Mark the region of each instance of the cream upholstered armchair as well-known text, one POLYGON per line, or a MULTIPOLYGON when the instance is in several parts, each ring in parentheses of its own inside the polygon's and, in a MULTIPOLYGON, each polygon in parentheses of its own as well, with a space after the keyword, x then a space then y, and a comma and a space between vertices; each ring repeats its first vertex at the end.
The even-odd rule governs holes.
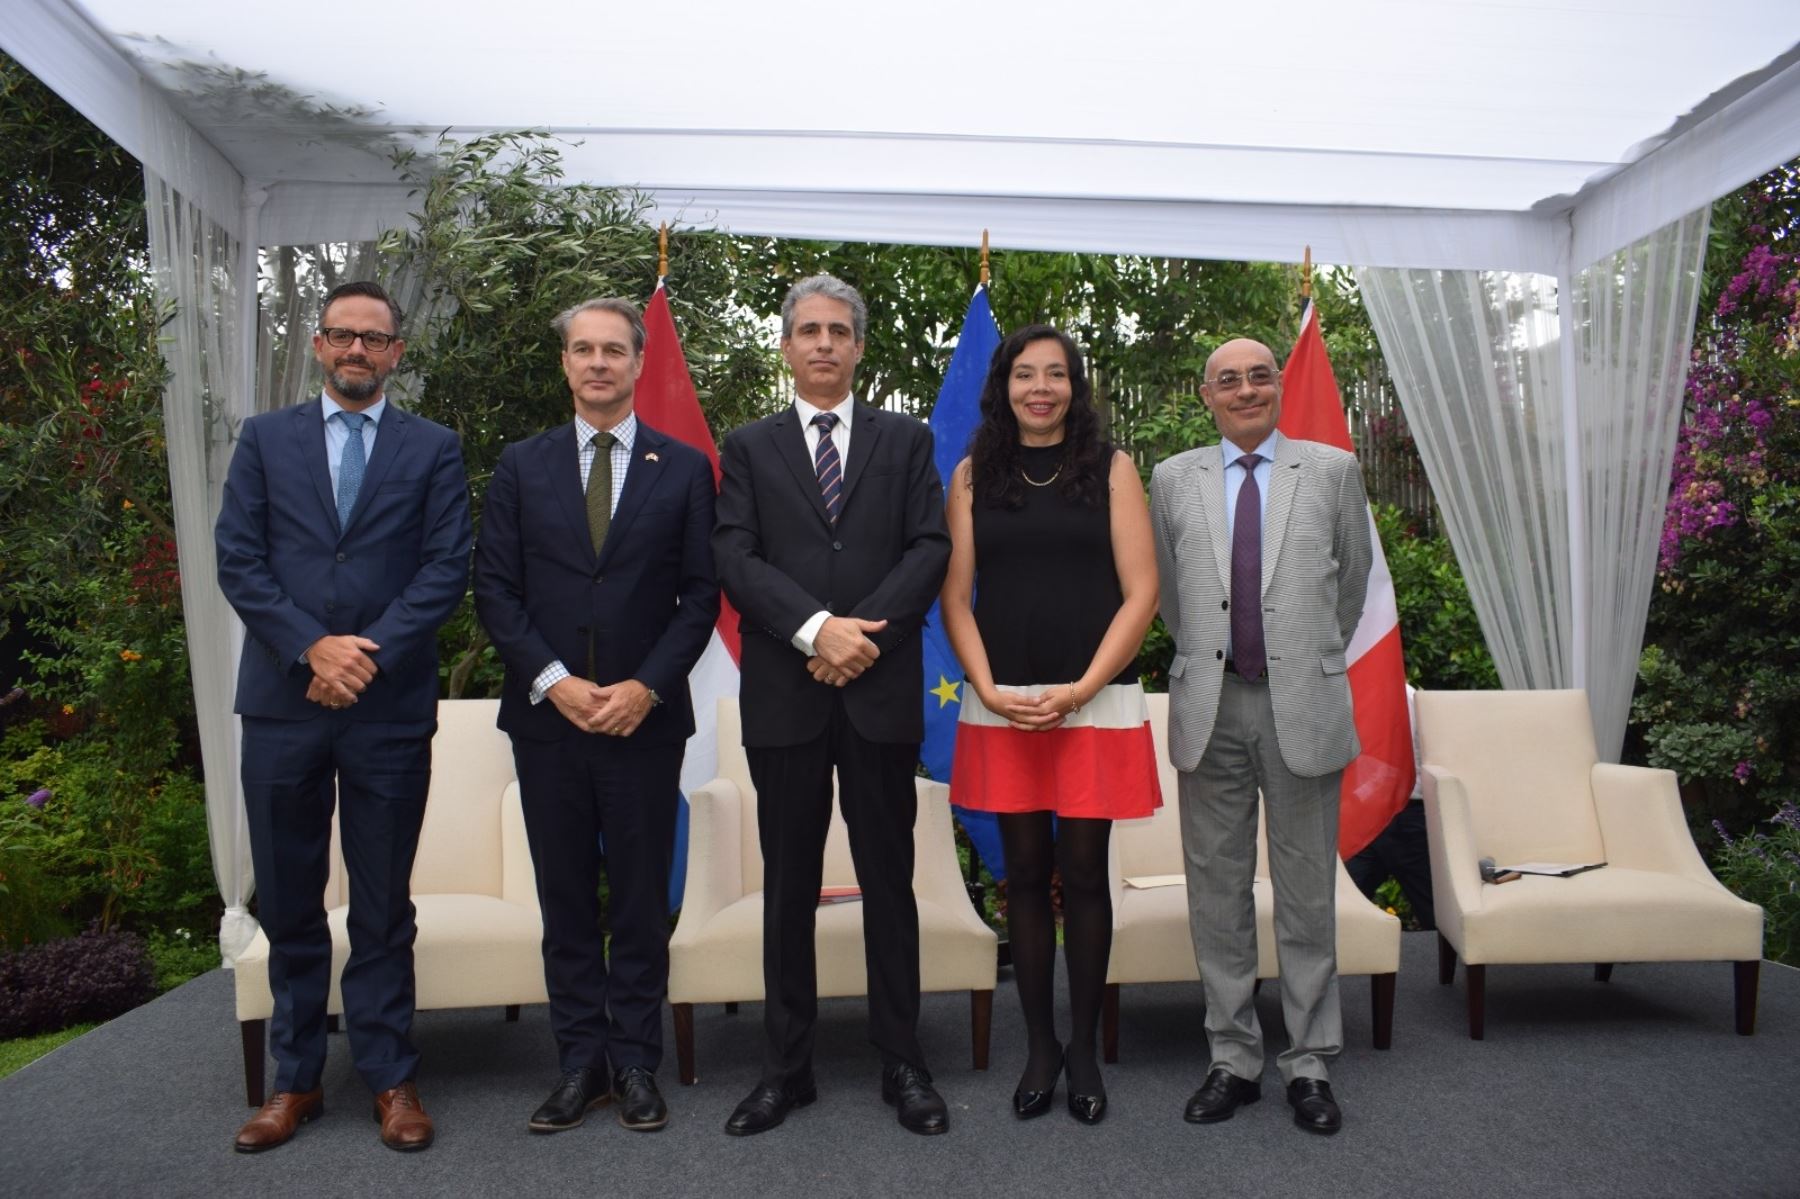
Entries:
MULTIPOLYGON (((1103 1013, 1104 1060, 1117 1061, 1119 992, 1122 983, 1193 981, 1199 978, 1190 931, 1175 772, 1167 754, 1168 695, 1147 695, 1165 805, 1147 819, 1116 822, 1111 840, 1114 934, 1103 1013), (1165 885, 1135 887, 1125 880, 1168 881, 1165 885)), ((1391 1045, 1394 992, 1399 962, 1401 929, 1399 919, 1368 901, 1356 888, 1340 860, 1337 866, 1337 956, 1340 975, 1370 975, 1374 1048, 1387 1050, 1391 1045)), ((1274 928, 1274 897, 1269 877, 1265 834, 1259 819, 1257 864, 1253 885, 1258 941, 1258 980, 1279 977, 1274 928)))
POLYGON ((1582 691, 1418 692, 1417 701, 1427 823, 1440 949, 1440 983, 1451 983, 1458 954, 1465 962, 1470 1036, 1484 1037, 1484 974, 1489 964, 1595 963, 1595 979, 1606 982, 1616 962, 1708 960, 1735 962, 1736 1028, 1742 1036, 1753 1033, 1763 933, 1763 910, 1732 895, 1706 869, 1686 825, 1673 772, 1598 762, 1587 698, 1582 691), (1506 884, 1484 883, 1479 861, 1486 856, 1501 866, 1525 862, 1608 863, 1602 868, 1565 878, 1527 875, 1506 884))
MULTIPOLYGON (((418 933, 414 948, 417 1009, 505 1006, 507 1019, 516 1020, 520 1004, 547 1002, 541 953, 542 924, 508 736, 495 728, 498 700, 461 700, 440 702, 433 751, 432 780, 411 881, 418 933)), ((235 969, 237 1015, 241 1025, 248 1102, 253 1107, 263 1102, 266 1022, 274 1007, 268 979, 269 943, 260 930, 235 969)), ((348 954, 347 917, 348 887, 334 814, 329 877, 324 897, 332 939, 332 986, 327 1008, 334 1018, 343 1011, 339 979, 348 954)))
MULTIPOLYGON (((763 866, 758 840, 757 803, 742 745, 737 699, 720 699, 718 729, 719 777, 690 793, 688 869, 683 905, 670 947, 669 998, 673 1011, 680 1082, 694 1083, 694 1003, 734 1004, 764 999, 762 964, 763 866)), ((922 991, 970 991, 973 1061, 975 1069, 987 1068, 993 994, 997 970, 997 937, 973 909, 959 870, 945 786, 920 778, 915 840, 914 888, 919 912, 922 991)), ((817 912, 816 941, 818 994, 823 998, 867 995, 861 902, 824 904, 817 912)), ((824 886, 855 886, 846 827, 835 807, 825 849, 824 886)))

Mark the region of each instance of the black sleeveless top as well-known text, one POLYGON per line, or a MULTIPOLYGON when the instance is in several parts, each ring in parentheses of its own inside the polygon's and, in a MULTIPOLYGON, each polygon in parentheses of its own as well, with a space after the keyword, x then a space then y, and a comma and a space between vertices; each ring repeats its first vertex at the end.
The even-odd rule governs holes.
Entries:
MULTIPOLYGON (((1110 537, 1110 486, 1104 492, 1107 501, 1094 509, 1063 495, 1060 480, 1045 486, 1025 485, 1024 505, 1016 510, 989 506, 977 491, 972 507, 976 563, 974 614, 995 684, 1029 686, 1069 683, 1083 676, 1123 601, 1110 537)), ((1026 479, 1043 483, 1057 473, 1066 446, 1022 447, 1026 479)), ((1130 663, 1111 683, 1135 683, 1135 670, 1130 663)), ((1103 469, 1110 471, 1113 448, 1108 446, 1103 469)))

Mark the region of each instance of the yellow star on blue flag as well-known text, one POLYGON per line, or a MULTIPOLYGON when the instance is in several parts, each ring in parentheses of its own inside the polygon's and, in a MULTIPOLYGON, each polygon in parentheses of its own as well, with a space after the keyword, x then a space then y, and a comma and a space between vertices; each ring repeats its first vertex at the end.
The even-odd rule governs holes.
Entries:
POLYGON ((961 702, 957 691, 960 683, 940 674, 940 681, 937 687, 929 689, 928 693, 939 698, 939 709, 952 702, 961 702))

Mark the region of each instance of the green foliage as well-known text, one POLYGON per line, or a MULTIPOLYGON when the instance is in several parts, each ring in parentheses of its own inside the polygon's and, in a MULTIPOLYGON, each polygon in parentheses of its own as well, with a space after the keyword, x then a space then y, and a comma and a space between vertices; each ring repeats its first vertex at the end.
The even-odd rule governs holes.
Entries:
POLYGON ((1399 509, 1383 505, 1375 509, 1376 524, 1394 585, 1409 683, 1421 689, 1492 689, 1500 686, 1497 674, 1448 537, 1419 535, 1399 509))
POLYGON ((93 1029, 96 1025, 89 1023, 83 1023, 52 1033, 0 1041, 0 1080, 6 1077, 64 1044, 93 1029))
POLYGON ((146 947, 154 973, 156 991, 161 994, 220 967, 221 957, 216 937, 207 932, 197 934, 191 930, 179 928, 167 933, 154 931, 147 939, 146 947))
POLYGON ((1800 967, 1800 808, 1786 802, 1766 824, 1767 832, 1758 829, 1745 836, 1732 837, 1719 825, 1721 844, 1714 857, 1713 868, 1720 880, 1740 897, 1764 907, 1764 950, 1771 960, 1800 967))
POLYGON ((1789 164, 1718 203, 1707 265, 1705 306, 1700 315, 1643 654, 1632 717, 1650 764, 1677 771, 1691 823, 1705 841, 1711 822, 1736 835, 1800 796, 1800 591, 1800 359, 1800 164, 1789 164))

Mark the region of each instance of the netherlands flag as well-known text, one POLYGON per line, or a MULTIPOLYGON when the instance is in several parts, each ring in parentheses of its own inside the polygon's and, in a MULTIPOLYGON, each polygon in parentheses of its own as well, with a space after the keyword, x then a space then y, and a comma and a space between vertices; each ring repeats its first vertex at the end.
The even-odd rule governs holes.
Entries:
MULTIPOLYGON (((1344 771, 1340 795, 1340 856, 1348 859, 1373 841, 1408 801, 1416 776, 1395 590, 1371 512, 1369 519, 1373 552, 1367 594, 1361 618, 1346 655, 1361 753, 1344 771)), ((1316 441, 1354 452, 1347 419, 1312 301, 1307 301, 1297 342, 1282 372, 1282 411, 1277 427, 1287 437, 1316 441)))
MULTIPOLYGON (((688 833, 687 793, 715 777, 718 763, 717 699, 739 694, 739 646, 737 614, 722 596, 720 614, 710 642, 688 678, 697 729, 687 744, 680 780, 682 793, 670 885, 670 910, 679 908, 685 885, 688 833)), ((662 279, 645 310, 646 340, 643 368, 636 387, 635 412, 650 426, 705 453, 711 462, 716 486, 720 477, 719 455, 699 403, 672 316, 662 279)))

